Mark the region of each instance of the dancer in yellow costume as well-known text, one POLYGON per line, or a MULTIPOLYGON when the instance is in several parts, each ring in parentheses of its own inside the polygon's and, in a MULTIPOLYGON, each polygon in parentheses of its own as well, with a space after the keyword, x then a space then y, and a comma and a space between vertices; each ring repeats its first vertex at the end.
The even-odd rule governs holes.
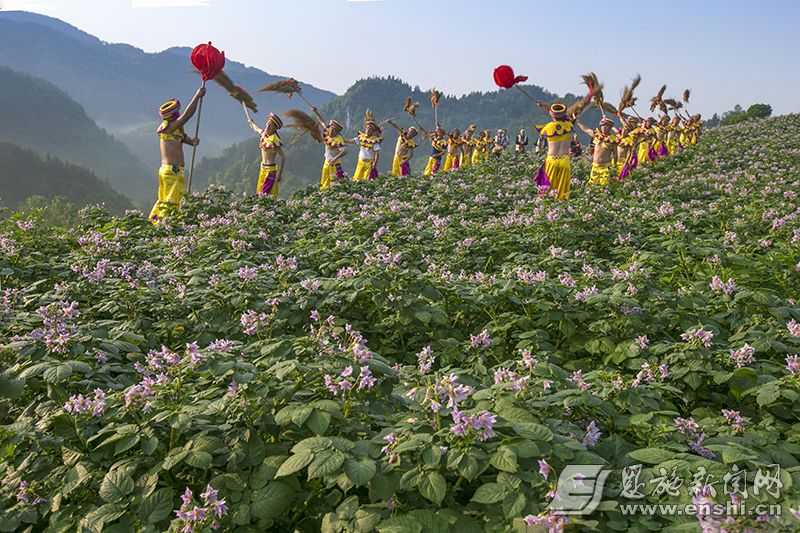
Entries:
POLYGON ((570 141, 574 119, 568 116, 566 104, 560 103, 555 103, 548 107, 552 120, 546 124, 534 126, 539 134, 548 140, 548 155, 535 176, 535 181, 541 194, 553 190, 557 191, 557 198, 563 200, 568 199, 570 194, 570 175, 571 171, 569 153, 570 141))
POLYGON ((619 143, 619 138, 612 130, 613 126, 613 122, 610 118, 603 116, 599 123, 598 129, 593 131, 585 126, 580 122, 576 121, 577 126, 593 139, 594 151, 590 178, 588 183, 594 185, 607 186, 610 176, 618 176, 617 163, 617 152, 616 148, 619 143))
POLYGON ((669 117, 666 115, 662 115, 661 120, 653 126, 656 133, 653 148, 656 153, 656 158, 661 158, 670 155, 667 146, 667 141, 669 130, 669 117))
POLYGON ((621 130, 617 131, 617 136, 619 140, 617 147, 617 160, 619 168, 618 178, 621 180, 631 176, 634 170, 638 166, 637 143, 637 139, 634 132, 637 126, 635 119, 631 118, 626 120, 621 114, 617 114, 623 126, 621 130))
POLYGON ((374 180, 377 175, 377 167, 381 149, 380 144, 382 140, 380 128, 374 120, 371 112, 367 110, 364 123, 365 132, 359 132, 358 136, 352 140, 360 147, 358 161, 355 172, 353 177, 353 181, 359 181, 374 180))
POLYGON ((387 123, 398 131, 398 138, 395 150, 392 167, 392 175, 398 177, 405 177, 410 175, 410 161, 417 145, 413 139, 417 136, 419 132, 417 128, 413 126, 405 130, 396 125, 392 120, 387 123))
POLYGON ((472 166, 477 166, 486 160, 485 159, 484 155, 488 150, 488 144, 486 143, 487 135, 487 130, 483 130, 485 131, 480 132, 478 138, 473 140, 473 144, 474 143, 471 161, 472 166))
POLYGON ((443 128, 437 124, 434 130, 429 135, 432 151, 423 174, 425 176, 435 175, 441 168, 441 158, 445 155, 447 148, 447 139, 443 128))
POLYGON ((447 134, 448 139, 447 148, 447 153, 443 169, 445 172, 459 169, 460 163, 462 140, 460 136, 460 132, 457 128, 447 134))
POLYGON ((676 154, 680 148, 679 139, 681 131, 680 117, 676 115, 667 128, 667 137, 666 144, 667 150, 670 155, 676 154))
POLYGON ((689 138, 689 144, 696 144, 698 139, 702 132, 702 123, 701 114, 696 114, 691 117, 691 126, 689 138))
POLYGON ((655 120, 651 117, 641 122, 640 126, 632 133, 636 136, 639 143, 637 151, 638 163, 642 166, 652 163, 656 158, 656 154, 653 148, 653 143, 656 133, 653 127, 655 120))
POLYGON ((320 189, 324 190, 332 185, 333 181, 345 179, 346 176, 343 170, 342 163, 342 159, 347 155, 346 143, 351 141, 345 140, 342 136, 343 126, 337 121, 332 119, 326 123, 316 107, 312 107, 312 111, 317 119, 322 129, 322 134, 324 149, 324 160, 320 184, 320 189))
POLYGON ((180 102, 176 99, 170 100, 162 105, 159 109, 162 121, 157 130, 160 140, 161 164, 158 174, 159 182, 158 197, 149 215, 149 219, 154 223, 162 220, 169 209, 179 207, 184 189, 184 164, 183 143, 194 147, 200 143, 198 138, 191 139, 183 132, 183 127, 195 112, 200 98, 205 94, 205 89, 201 88, 195 94, 183 114, 180 113, 180 102))
POLYGON ((476 131, 476 124, 470 124, 464 133, 462 139, 462 153, 460 159, 460 167, 465 168, 472 166, 473 157, 473 153, 475 149, 475 139, 473 139, 474 132, 476 131))
POLYGON ((279 193, 279 184, 281 180, 285 163, 285 157, 282 146, 282 141, 277 131, 283 126, 282 120, 275 113, 270 113, 264 129, 259 128, 248 116, 248 122, 250 126, 259 136, 259 142, 262 154, 262 158, 256 191, 257 195, 270 195, 277 198, 279 193), (276 165, 276 158, 280 158, 280 166, 276 165))
POLYGON ((493 146, 494 142, 491 130, 484 130, 485 137, 483 141, 482 152, 482 162, 486 162, 489 160, 491 148, 493 146))

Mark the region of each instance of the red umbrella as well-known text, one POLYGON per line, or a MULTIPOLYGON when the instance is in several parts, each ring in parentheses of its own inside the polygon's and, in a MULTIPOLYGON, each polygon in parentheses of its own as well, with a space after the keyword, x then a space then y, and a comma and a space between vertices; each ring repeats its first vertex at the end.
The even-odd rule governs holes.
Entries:
POLYGON ((515 87, 538 105, 542 105, 542 102, 534 98, 524 89, 517 84, 528 80, 528 76, 515 76, 513 69, 507 65, 500 65, 494 71, 494 81, 500 88, 508 89, 515 87))
MULTIPOLYGON (((210 41, 209 43, 196 46, 192 51, 190 58, 192 65, 199 71, 202 81, 202 86, 205 87, 206 81, 215 79, 222 71, 224 67, 225 61, 224 53, 212 46, 210 41)), ((196 146, 193 147, 188 184, 188 190, 191 191, 192 178, 196 152, 196 146)), ((203 100, 201 99, 198 106, 195 139, 199 134, 200 120, 203 100)))

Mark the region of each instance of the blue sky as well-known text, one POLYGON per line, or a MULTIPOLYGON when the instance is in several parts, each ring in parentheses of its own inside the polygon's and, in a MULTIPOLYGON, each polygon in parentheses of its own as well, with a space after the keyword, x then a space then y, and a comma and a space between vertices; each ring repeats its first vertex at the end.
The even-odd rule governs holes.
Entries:
POLYGON ((108 42, 125 42, 152 52, 175 46, 192 46, 212 39, 231 58, 279 75, 288 75, 341 94, 357 79, 371 75, 394 75, 423 88, 434 86, 451 95, 493 89, 492 69, 499 64, 508 64, 537 84, 557 93, 581 91, 580 74, 594 70, 605 84, 608 98, 615 101, 621 87, 638 71, 642 76, 640 109, 662 83, 668 83, 667 95, 678 96, 686 87, 694 90, 690 109, 707 114, 757 102, 771 103, 777 114, 800 111, 792 92, 800 85, 800 69, 795 68, 800 16, 800 0, 672 0, 665 2, 578 0, 388 0, 366 1, 338 0, 0 0, 0 7, 32 11, 60 18, 108 42), (136 5, 183 4, 179 7, 132 7, 136 5))

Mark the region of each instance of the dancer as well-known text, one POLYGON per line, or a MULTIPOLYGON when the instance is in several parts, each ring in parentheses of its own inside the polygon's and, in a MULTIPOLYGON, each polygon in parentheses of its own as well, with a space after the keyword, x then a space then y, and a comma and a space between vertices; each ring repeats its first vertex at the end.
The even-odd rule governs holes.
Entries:
POLYGON ((167 211, 180 205, 184 189, 184 161, 183 144, 194 146, 199 145, 199 138, 189 138, 183 131, 183 127, 190 118, 194 115, 199 101, 205 95, 205 88, 199 88, 182 115, 180 111, 180 102, 176 99, 172 99, 160 106, 159 111, 162 121, 157 130, 160 139, 161 165, 158 172, 159 185, 157 199, 149 215, 149 219, 154 223, 164 218, 167 211))
POLYGON ((669 117, 663 114, 659 122, 655 124, 654 128, 655 132, 655 140, 653 146, 653 148, 657 158, 661 158, 669 155, 667 147, 667 137, 669 130, 669 117))
POLYGON ((443 169, 445 172, 458 169, 459 168, 461 153, 462 140, 460 136, 460 132, 457 128, 452 130, 447 134, 448 140, 447 149, 447 153, 443 169))
POLYGON ((439 125, 437 124, 433 132, 431 132, 428 136, 430 140, 432 151, 423 174, 426 176, 434 175, 441 169, 441 158, 445 155, 447 148, 447 140, 444 129, 439 125))
POLYGON ((253 131, 259 135, 259 140, 262 156, 256 191, 258 195, 270 195, 277 198, 279 193, 279 183, 282 179, 285 162, 285 157, 282 146, 282 141, 277 131, 283 127, 283 123, 278 115, 270 112, 264 129, 259 128, 248 115, 248 123, 253 131), (276 158, 280 158, 280 166, 275 164, 276 158))
POLYGON ((618 176, 620 180, 630 177, 635 169, 638 165, 637 144, 637 137, 633 133, 637 126, 635 119, 631 118, 626 119, 621 114, 617 114, 622 124, 622 129, 617 131, 619 142, 617 146, 617 162, 622 162, 618 176))
POLYGON ((614 123, 610 118, 603 116, 599 123, 598 129, 594 131, 588 128, 579 121, 576 121, 577 126, 588 135, 593 138, 594 151, 590 178, 588 183, 594 185, 607 186, 609 181, 609 177, 613 175, 617 176, 617 146, 620 140, 612 130, 614 123))
POLYGON ((353 177, 353 181, 359 181, 374 180, 377 175, 377 168, 381 149, 380 144, 382 140, 381 131, 373 117, 371 111, 367 110, 365 115, 364 124, 364 132, 359 132, 358 136, 352 140, 360 147, 357 166, 353 177))
POLYGON ((651 116, 645 120, 642 120, 638 128, 632 134, 636 136, 638 144, 637 152, 638 164, 643 166, 647 164, 651 164, 655 159, 656 153, 652 146, 655 135, 655 129, 652 127, 655 121, 651 116))
POLYGON ((538 134, 548 139, 548 155, 535 176, 535 182, 540 191, 556 191, 556 199, 567 200, 570 194, 570 178, 571 170, 569 154, 570 146, 570 138, 573 128, 573 124, 593 95, 592 90, 580 101, 568 108, 565 104, 558 102, 548 106, 542 103, 537 104, 547 108, 552 120, 544 125, 536 125, 538 134))
POLYGON ((464 133, 461 140, 462 148, 462 152, 460 158, 460 167, 472 167, 472 158, 476 143, 473 137, 476 128, 476 124, 471 124, 464 133))
POLYGON ((670 155, 674 155, 682 148, 679 141, 681 131, 680 118, 681 117, 676 114, 670 123, 667 129, 667 137, 666 144, 667 150, 670 155))
POLYGON ((474 145, 472 155, 472 160, 471 162, 473 167, 479 165, 485 161, 485 154, 488 150, 488 145, 487 140, 488 130, 480 131, 478 138, 474 140, 474 145))
POLYGON ((414 150, 417 146, 413 139, 419 134, 418 129, 412 126, 405 130, 396 125, 392 120, 387 123, 398 131, 398 137, 393 160, 392 169, 392 175, 400 177, 407 177, 410 173, 410 160, 413 156, 414 150))
POLYGON ((342 159, 347 155, 346 142, 353 142, 344 139, 341 134, 343 130, 343 126, 336 120, 332 119, 326 123, 316 107, 312 107, 312 111, 322 128, 323 144, 325 148, 324 155, 324 160, 320 184, 320 189, 323 190, 331 186, 334 180, 340 180, 346 177, 342 165, 342 159))

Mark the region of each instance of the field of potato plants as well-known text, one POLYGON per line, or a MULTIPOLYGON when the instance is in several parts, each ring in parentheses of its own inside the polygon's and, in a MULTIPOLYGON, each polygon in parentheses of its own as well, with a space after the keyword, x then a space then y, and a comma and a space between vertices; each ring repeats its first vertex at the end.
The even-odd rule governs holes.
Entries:
POLYGON ((585 186, 587 163, 574 165, 573 198, 567 203, 536 195, 533 160, 512 158, 437 177, 339 183, 329 191, 303 190, 291 200, 234 196, 218 188, 190 198, 167 224, 152 226, 139 212, 116 218, 99 209, 85 209, 79 225, 64 231, 6 212, 0 230, 0 531, 105 532, 173 531, 442 533, 563 531, 798 531, 800 520, 800 116, 787 116, 708 131, 699 144, 607 190, 585 186), (548 510, 561 472, 569 465, 604 465, 610 470, 598 509, 588 515, 560 515, 548 510), (649 504, 706 502, 780 505, 748 516, 621 512, 631 488, 626 472, 639 474, 634 485, 649 504))

